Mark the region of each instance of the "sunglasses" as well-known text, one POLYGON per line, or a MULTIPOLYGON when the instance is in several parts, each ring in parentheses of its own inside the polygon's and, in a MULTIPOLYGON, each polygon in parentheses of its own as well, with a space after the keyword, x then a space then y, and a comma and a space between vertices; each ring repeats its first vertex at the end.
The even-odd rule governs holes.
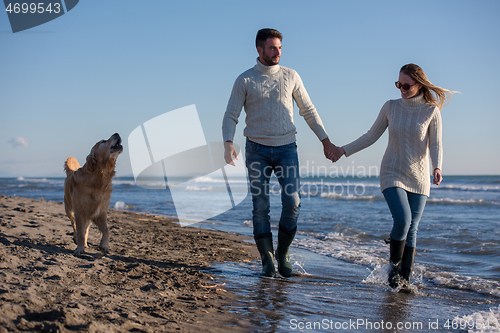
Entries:
POLYGON ((395 86, 399 89, 407 90, 412 89, 410 88, 418 83, 416 83, 411 85, 407 84, 401 84, 398 80, 396 83, 395 81, 395 86))

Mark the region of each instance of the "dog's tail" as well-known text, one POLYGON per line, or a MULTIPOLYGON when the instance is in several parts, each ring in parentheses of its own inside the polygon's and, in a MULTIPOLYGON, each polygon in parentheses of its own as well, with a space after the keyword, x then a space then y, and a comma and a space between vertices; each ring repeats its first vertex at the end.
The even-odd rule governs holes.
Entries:
POLYGON ((80 168, 80 166, 77 160, 73 157, 70 157, 65 161, 64 165, 64 169, 66 173, 67 177, 68 176, 73 172, 80 168))

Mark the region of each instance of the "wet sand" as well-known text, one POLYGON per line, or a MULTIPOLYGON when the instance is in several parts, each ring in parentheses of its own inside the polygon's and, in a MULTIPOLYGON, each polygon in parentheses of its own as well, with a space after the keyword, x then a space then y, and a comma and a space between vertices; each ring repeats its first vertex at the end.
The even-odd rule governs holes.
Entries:
POLYGON ((109 256, 103 256, 97 249, 101 235, 95 227, 91 227, 89 238, 89 247, 81 257, 75 257, 72 253, 76 247, 72 239, 72 228, 61 203, 17 197, 0 196, 0 332, 13 331, 54 331, 117 332, 128 331, 151 332, 219 332, 223 331, 238 332, 253 331, 255 327, 250 321, 234 313, 229 307, 238 303, 238 296, 226 290, 222 279, 207 272, 206 268, 215 263, 228 262, 252 262, 258 258, 255 246, 242 241, 246 238, 236 234, 179 226, 174 220, 158 216, 111 210, 107 213, 111 236, 109 256))

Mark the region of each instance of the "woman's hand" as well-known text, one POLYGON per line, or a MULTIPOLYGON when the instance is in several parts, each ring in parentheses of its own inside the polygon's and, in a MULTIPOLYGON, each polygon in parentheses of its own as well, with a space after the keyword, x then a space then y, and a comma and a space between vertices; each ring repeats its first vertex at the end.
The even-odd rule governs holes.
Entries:
POLYGON ((442 171, 438 168, 435 168, 433 172, 433 184, 438 185, 442 182, 443 178, 441 172, 442 171))

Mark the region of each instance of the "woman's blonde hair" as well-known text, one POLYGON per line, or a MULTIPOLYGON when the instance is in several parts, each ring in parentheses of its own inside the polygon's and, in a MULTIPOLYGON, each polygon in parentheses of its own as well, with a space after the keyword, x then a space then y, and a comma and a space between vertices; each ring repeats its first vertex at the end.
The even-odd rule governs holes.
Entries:
POLYGON ((416 82, 421 85, 422 85, 421 92, 424 98, 427 102, 436 106, 441 110, 444 105, 448 103, 452 96, 454 92, 440 87, 436 86, 429 81, 425 73, 421 67, 415 64, 410 63, 405 65, 401 68, 400 72, 405 74, 412 78, 416 82))

